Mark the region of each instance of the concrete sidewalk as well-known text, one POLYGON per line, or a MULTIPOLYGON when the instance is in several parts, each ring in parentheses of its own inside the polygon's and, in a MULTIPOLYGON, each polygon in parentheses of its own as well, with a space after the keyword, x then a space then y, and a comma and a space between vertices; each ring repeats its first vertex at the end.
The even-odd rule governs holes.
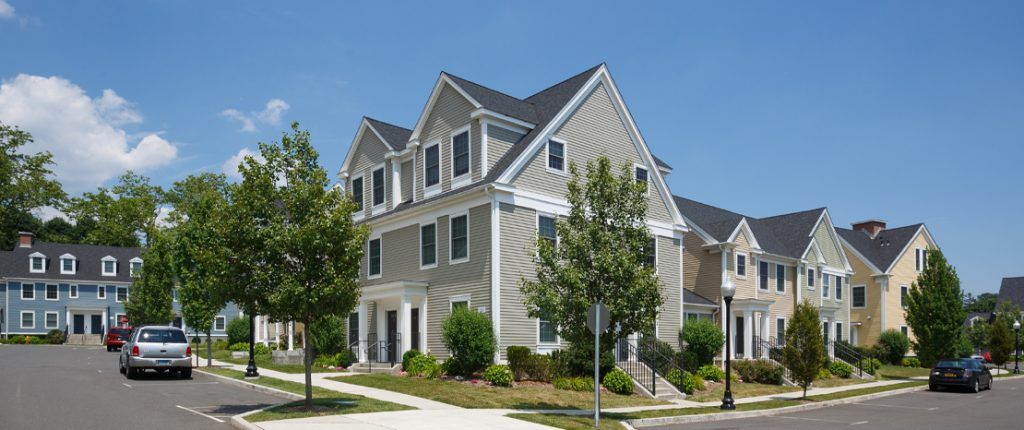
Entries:
POLYGON ((250 423, 266 430, 321 430, 341 428, 360 430, 440 430, 463 429, 514 430, 548 430, 552 428, 545 426, 507 417, 492 410, 474 409, 456 410, 420 410, 338 415, 255 423, 250 423))

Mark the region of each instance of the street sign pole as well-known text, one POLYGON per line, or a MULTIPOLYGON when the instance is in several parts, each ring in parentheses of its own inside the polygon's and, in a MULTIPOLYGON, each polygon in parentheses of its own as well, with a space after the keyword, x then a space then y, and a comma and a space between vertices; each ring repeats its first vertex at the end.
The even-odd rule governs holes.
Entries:
MULTIPOLYGON (((600 330, 594 330, 595 338, 594 363, 594 388, 595 386, 594 399, 595 404, 594 413, 594 424, 595 430, 599 428, 600 393, 599 367, 600 357, 599 347, 600 337, 600 330)), ((599 322, 601 318, 601 306, 597 306, 595 314, 595 322, 599 322)), ((596 327, 599 324, 595 324, 596 327)))

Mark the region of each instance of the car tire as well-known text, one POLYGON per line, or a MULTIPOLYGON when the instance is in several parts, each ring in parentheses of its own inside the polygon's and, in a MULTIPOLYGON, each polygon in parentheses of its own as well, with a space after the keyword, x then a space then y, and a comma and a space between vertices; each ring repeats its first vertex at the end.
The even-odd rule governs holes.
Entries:
POLYGON ((974 381, 973 385, 971 387, 971 391, 974 393, 979 393, 980 391, 980 384, 979 379, 981 378, 975 378, 974 381))
POLYGON ((112 347, 108 345, 106 348, 107 352, 112 352, 112 347))
POLYGON ((994 378, 990 377, 989 376, 988 382, 986 385, 986 390, 991 390, 993 381, 994 378))
POLYGON ((122 357, 120 358, 119 359, 119 373, 124 374, 126 373, 126 369, 125 369, 123 361, 123 357, 122 357))
POLYGON ((928 389, 929 387, 929 391, 939 391, 939 386, 935 384, 929 384, 928 389))
POLYGON ((182 379, 191 379, 192 375, 192 369, 190 368, 184 368, 179 370, 179 377, 182 379))
POLYGON ((132 368, 130 364, 126 364, 126 378, 132 380, 130 379, 135 379, 138 375, 137 370, 132 368))

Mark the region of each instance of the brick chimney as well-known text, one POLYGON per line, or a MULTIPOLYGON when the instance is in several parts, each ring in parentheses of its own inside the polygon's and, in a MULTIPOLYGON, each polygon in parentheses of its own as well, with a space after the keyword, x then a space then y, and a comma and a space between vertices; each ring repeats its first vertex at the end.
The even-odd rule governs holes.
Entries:
POLYGON ((869 235, 872 239, 885 229, 887 224, 886 221, 877 219, 871 219, 854 223, 852 225, 853 230, 857 231, 861 231, 869 235))
POLYGON ((34 234, 30 232, 26 232, 22 231, 23 232, 19 232, 19 242, 18 246, 22 248, 31 248, 33 244, 34 240, 34 234))

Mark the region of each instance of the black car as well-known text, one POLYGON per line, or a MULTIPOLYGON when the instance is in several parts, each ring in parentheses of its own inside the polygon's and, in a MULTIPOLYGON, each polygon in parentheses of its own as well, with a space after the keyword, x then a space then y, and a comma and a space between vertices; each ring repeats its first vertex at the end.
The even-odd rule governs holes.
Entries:
POLYGON ((992 376, 989 370, 980 361, 970 358, 961 359, 946 359, 940 360, 930 373, 929 382, 929 389, 935 391, 944 387, 960 387, 967 388, 976 394, 982 389, 992 389, 992 376))

